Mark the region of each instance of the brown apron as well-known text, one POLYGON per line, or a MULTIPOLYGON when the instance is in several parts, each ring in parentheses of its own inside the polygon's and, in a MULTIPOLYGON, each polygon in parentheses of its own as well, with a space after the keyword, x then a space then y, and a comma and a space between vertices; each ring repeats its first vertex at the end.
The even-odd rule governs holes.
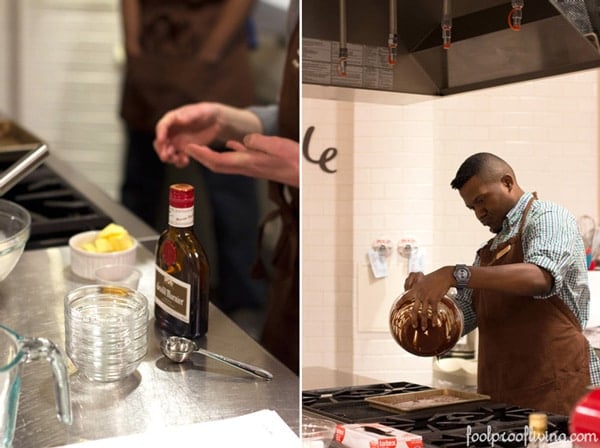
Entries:
MULTIPOLYGON (((266 320, 261 339, 262 345, 293 371, 299 374, 299 204, 299 189, 269 181, 269 197, 276 205, 276 209, 265 218, 259 237, 260 245, 264 226, 267 222, 280 217, 282 221, 282 229, 274 251, 266 320)), ((289 42, 279 104, 279 136, 299 141, 299 76, 298 59, 299 32, 297 24, 289 42)))
MULTIPOLYGON (((491 396, 496 401, 565 415, 569 414, 590 383, 588 343, 575 316, 565 303, 556 295, 546 299, 536 299, 532 297, 513 295, 486 290, 473 290, 473 305, 477 315, 479 332, 478 371, 478 392, 491 396)), ((491 241, 479 251, 481 266, 510 264, 524 262, 521 236, 526 218, 534 199, 532 197, 523 214, 518 234, 494 250, 490 251, 491 241)))
POLYGON ((200 101, 220 102, 238 107, 245 107, 254 103, 254 88, 246 30, 243 25, 224 50, 220 60, 212 65, 199 60, 199 53, 223 10, 224 0, 177 0, 161 1, 142 0, 140 42, 142 54, 136 57, 128 57, 126 66, 121 103, 121 115, 131 128, 142 131, 153 131, 157 121, 165 113, 174 108, 200 101))

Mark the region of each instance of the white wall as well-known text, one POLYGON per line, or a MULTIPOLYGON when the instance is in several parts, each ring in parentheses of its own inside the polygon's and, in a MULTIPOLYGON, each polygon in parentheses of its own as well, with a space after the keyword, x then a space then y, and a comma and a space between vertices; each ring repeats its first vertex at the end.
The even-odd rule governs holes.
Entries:
POLYGON ((590 294, 592 298, 590 305, 589 316, 587 327, 589 328, 596 327, 600 327, 600 270, 595 270, 588 273, 589 280, 590 294))
POLYGON ((10 87, 11 63, 10 53, 11 43, 11 18, 9 13, 12 0, 0 0, 0 114, 11 114, 10 87))
POLYGON ((16 118, 26 127, 43 139, 49 142, 51 151, 72 164, 116 199, 121 176, 122 142, 122 131, 118 114, 121 68, 115 56, 115 50, 121 42, 119 0, 19 0, 20 27, 18 51, 20 55, 18 94, 19 114, 16 118))
POLYGON ((390 304, 401 291, 407 267, 404 259, 394 255, 390 263, 390 276, 383 280, 375 280, 369 276, 365 255, 373 240, 385 235, 395 242, 405 236, 414 236, 427 253, 426 271, 444 264, 471 263, 476 249, 492 235, 478 224, 449 183, 461 162, 470 154, 481 151, 495 152, 512 164, 523 188, 538 191, 540 197, 562 203, 577 216, 584 213, 598 217, 598 124, 597 71, 587 71, 573 74, 407 104, 401 94, 388 94, 384 105, 379 102, 381 95, 361 92, 361 102, 321 99, 333 96, 328 88, 306 88, 303 100, 302 127, 316 126, 309 148, 313 158, 329 147, 336 147, 340 153, 329 165, 337 169, 335 174, 326 174, 315 164, 303 161, 302 230, 303 367, 324 366, 386 381, 401 380, 429 383, 431 379, 431 359, 411 356, 394 343, 385 327, 390 304))

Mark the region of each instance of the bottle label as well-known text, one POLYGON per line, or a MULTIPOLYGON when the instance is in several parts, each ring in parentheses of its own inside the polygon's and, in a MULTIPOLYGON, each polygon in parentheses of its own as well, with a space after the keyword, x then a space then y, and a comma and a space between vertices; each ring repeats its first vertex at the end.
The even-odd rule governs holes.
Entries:
POLYGON ((181 208, 169 206, 169 225, 173 227, 181 228, 185 228, 193 226, 194 220, 194 207, 185 208, 181 208))
POLYGON ((186 323, 190 322, 190 305, 191 285, 180 280, 172 276, 157 266, 156 267, 156 277, 155 302, 159 307, 172 316, 186 323))

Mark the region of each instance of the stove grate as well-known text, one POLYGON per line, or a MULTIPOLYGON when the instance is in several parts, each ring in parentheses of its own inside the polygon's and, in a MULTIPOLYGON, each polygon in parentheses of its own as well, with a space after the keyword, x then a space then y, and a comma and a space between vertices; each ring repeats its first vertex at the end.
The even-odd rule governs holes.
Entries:
POLYGON ((30 236, 25 249, 35 249, 66 245, 70 236, 78 232, 101 229, 111 222, 111 218, 98 209, 94 204, 70 185, 67 180, 63 179, 44 164, 42 164, 6 193, 2 198, 18 203, 30 212, 32 219, 30 236))
POLYGON ((373 396, 379 396, 400 393, 414 392, 431 389, 430 387, 408 382, 395 382, 391 383, 386 383, 346 387, 340 388, 328 388, 303 391, 302 396, 303 406, 324 403, 333 403, 360 400, 373 396))
MULTIPOLYGON (((522 447, 529 415, 533 409, 492 402, 462 403, 443 408, 402 412, 374 407, 364 398, 378 395, 426 390, 431 388, 411 383, 390 383, 364 386, 312 390, 303 392, 303 409, 341 423, 378 423, 398 429, 422 435, 425 447, 441 447, 445 448, 464 447, 486 448, 490 447, 503 448, 522 447)), ((568 417, 548 413, 548 434, 558 440, 568 434, 568 417)))

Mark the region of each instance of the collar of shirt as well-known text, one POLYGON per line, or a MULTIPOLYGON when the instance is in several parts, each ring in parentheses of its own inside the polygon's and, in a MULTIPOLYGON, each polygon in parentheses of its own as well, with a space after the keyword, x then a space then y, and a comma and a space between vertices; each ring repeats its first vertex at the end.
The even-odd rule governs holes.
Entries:
POLYGON ((528 202, 534 195, 530 192, 525 192, 519 199, 515 205, 507 214, 503 222, 502 230, 494 237, 491 247, 493 250, 498 245, 515 235, 518 231, 518 227, 528 202))

